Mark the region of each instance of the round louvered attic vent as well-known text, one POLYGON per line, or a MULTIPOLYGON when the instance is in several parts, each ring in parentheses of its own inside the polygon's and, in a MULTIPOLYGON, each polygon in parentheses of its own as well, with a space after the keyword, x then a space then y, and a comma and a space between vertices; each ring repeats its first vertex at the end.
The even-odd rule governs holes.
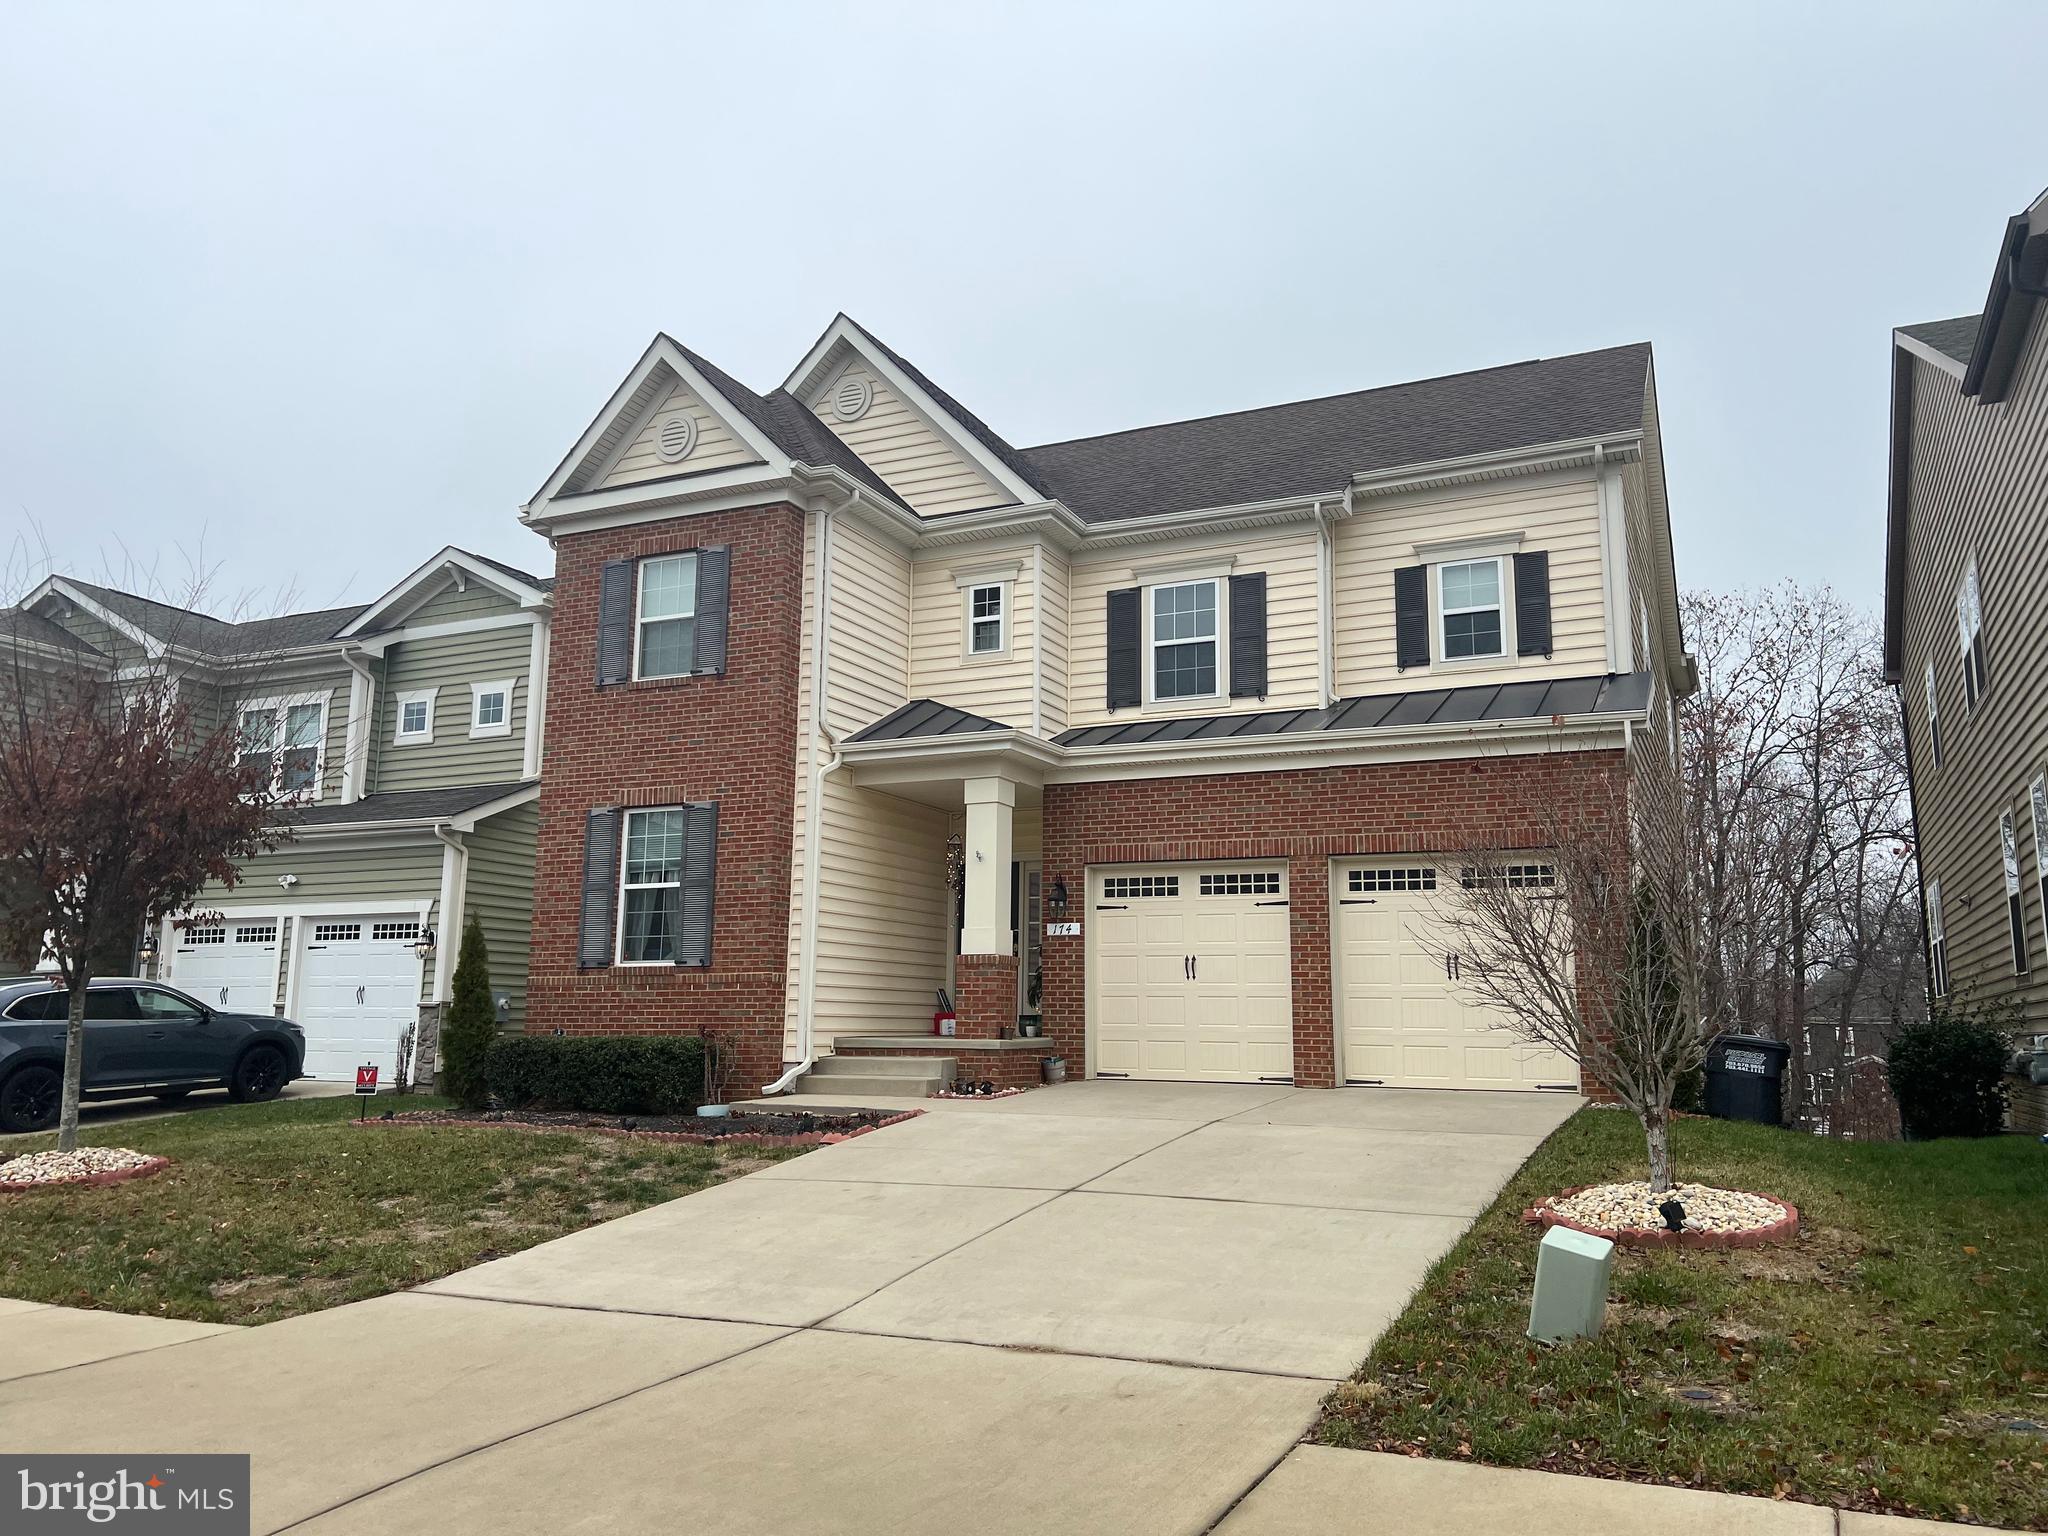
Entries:
POLYGON ((685 459, 694 448, 697 438, 696 422, 689 415, 678 415, 664 422, 659 429, 657 436, 657 452, 663 460, 673 462, 685 459))
POLYGON ((867 379, 856 376, 849 376, 841 381, 834 394, 833 407, 835 414, 841 419, 847 421, 857 420, 866 413, 872 402, 872 387, 867 379))

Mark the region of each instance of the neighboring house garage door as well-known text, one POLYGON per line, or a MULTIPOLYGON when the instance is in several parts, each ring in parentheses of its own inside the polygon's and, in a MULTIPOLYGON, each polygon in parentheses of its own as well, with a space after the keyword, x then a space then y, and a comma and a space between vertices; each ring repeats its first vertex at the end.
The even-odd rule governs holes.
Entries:
POLYGON ((382 1082, 394 1081, 398 1040, 407 1026, 417 1023, 423 963, 414 950, 420 932, 418 920, 388 915, 310 917, 299 919, 306 931, 297 959, 301 969, 294 993, 294 1017, 307 1036, 306 1075, 320 1080, 352 1080, 357 1066, 374 1062, 382 1069, 382 1082))
POLYGON ((1191 864, 1091 869, 1087 918, 1088 1015, 1095 1072, 1139 1078, 1234 1081, 1286 1078, 1293 1072, 1289 930, 1285 866, 1191 864))
POLYGON ((231 916, 220 922, 172 928, 172 956, 165 979, 209 1007, 232 1012, 264 1014, 274 1012, 278 975, 279 920, 274 917, 236 919, 231 916))
POLYGON ((1577 1069, 1562 1054, 1528 1043, 1503 1028, 1451 978, 1453 939, 1436 918, 1443 905, 1459 900, 1459 875, 1423 857, 1403 861, 1339 862, 1335 867, 1333 940, 1343 1077, 1348 1082, 1417 1087, 1519 1090, 1578 1087, 1577 1069))

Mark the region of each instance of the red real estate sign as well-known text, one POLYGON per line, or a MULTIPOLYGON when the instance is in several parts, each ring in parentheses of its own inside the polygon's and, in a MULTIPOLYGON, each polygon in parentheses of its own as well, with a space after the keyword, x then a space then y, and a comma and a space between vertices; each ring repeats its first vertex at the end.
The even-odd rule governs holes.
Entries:
POLYGON ((357 1069, 354 1092, 359 1095, 373 1095, 378 1091, 379 1066, 372 1064, 361 1066, 357 1069))

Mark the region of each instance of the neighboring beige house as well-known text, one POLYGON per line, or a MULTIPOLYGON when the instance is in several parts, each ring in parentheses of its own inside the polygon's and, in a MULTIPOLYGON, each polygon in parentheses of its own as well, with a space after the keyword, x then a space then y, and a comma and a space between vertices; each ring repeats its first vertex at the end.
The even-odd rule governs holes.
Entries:
POLYGON ((2014 1004, 2021 1013, 2012 1087, 2014 1127, 2048 1133, 2048 625, 2042 621, 2048 592, 2048 324, 2041 319, 2048 290, 2048 192, 2009 220, 1999 239, 1990 289, 1981 311, 1948 320, 1904 326, 1894 331, 1885 637, 1886 676, 1900 691, 1906 729, 1932 994, 2014 1004))
POLYGON ((667 336, 658 337, 521 514, 557 551, 555 647, 529 1029, 711 1029, 727 1037, 745 1089, 801 1083, 823 1093, 890 1054, 956 1060, 963 1074, 1022 1081, 1056 1050, 1074 1075, 1578 1090, 1572 1065, 1501 1033, 1432 958, 1431 909, 1468 874, 1438 856, 1497 831, 1514 798, 1615 772, 1631 750, 1671 751, 1675 706, 1694 684, 1681 637, 1650 347, 1628 346, 1031 448, 1015 449, 902 357, 842 315, 774 391, 758 395, 667 336), (957 1003, 959 1035, 930 1042, 935 992, 957 1003))
POLYGON ((519 1025, 524 1008, 550 614, 549 581, 453 547, 443 549, 370 605, 232 623, 69 577, 49 577, 16 610, 47 640, 66 635, 118 665, 147 658, 174 666, 196 709, 239 724, 247 751, 270 757, 280 788, 294 795, 290 842, 248 863, 235 887, 209 889, 190 915, 166 917, 144 947, 154 973, 209 1003, 245 1011, 277 1010, 306 1028, 308 1076, 346 1081, 360 1064, 378 1062, 389 1080, 402 1030, 424 1019, 430 1069, 432 1029, 449 988, 464 912, 479 915, 489 944, 492 983, 508 1025, 519 1025))

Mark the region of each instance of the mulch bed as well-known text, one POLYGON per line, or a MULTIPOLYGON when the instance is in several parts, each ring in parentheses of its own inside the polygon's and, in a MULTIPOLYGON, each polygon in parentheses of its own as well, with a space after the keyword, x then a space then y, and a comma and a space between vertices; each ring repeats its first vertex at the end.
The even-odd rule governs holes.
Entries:
POLYGON ((696 1145, 804 1146, 836 1143, 914 1118, 925 1111, 846 1110, 830 1113, 769 1111, 716 1117, 676 1116, 616 1116, 564 1111, 518 1110, 465 1111, 452 1109, 391 1112, 359 1123, 366 1127, 395 1126, 450 1126, 522 1130, 546 1133, 591 1133, 696 1145))

